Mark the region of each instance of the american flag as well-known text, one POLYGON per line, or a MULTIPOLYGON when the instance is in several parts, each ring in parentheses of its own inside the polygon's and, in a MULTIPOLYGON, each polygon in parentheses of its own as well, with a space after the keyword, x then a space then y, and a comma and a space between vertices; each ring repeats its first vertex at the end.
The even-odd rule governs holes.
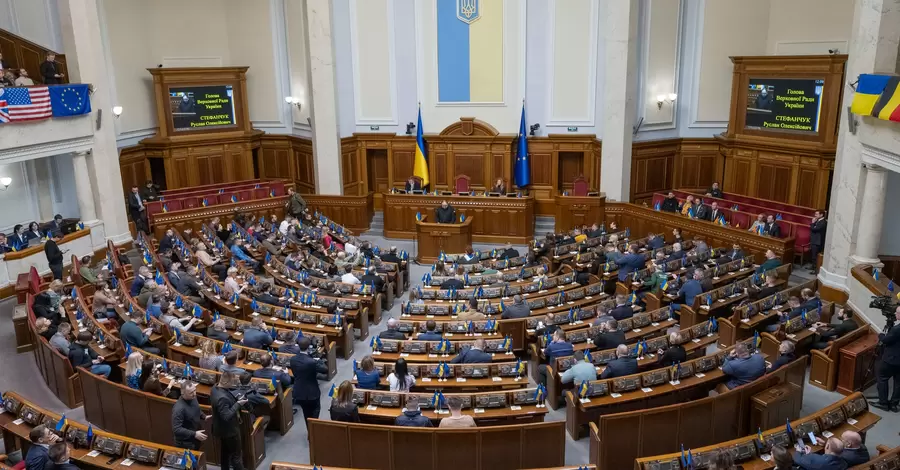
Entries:
POLYGON ((0 123, 6 123, 10 120, 8 112, 8 105, 6 99, 5 93, 6 89, 0 88, 0 123))
POLYGON ((52 110, 48 87, 33 87, 31 88, 4 88, 5 93, 0 95, 0 122, 5 115, 7 122, 29 121, 47 119, 52 117, 52 110), (1 111, 5 109, 5 114, 1 111))

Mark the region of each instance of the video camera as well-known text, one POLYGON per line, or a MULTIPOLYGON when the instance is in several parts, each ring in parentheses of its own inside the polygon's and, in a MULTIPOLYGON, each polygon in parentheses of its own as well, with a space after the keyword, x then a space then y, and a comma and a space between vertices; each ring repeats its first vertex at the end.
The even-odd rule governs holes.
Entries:
POLYGON ((886 323, 884 331, 886 332, 895 326, 895 312, 898 304, 893 301, 893 297, 889 295, 882 295, 880 296, 872 296, 872 300, 869 307, 880 309, 885 319, 886 323))

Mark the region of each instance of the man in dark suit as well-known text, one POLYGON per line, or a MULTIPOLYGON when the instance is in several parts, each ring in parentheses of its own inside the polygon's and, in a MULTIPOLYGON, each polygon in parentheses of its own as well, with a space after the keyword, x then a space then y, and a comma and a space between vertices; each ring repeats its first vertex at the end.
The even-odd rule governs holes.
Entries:
POLYGON ((53 461, 53 470, 78 470, 80 468, 70 462, 70 456, 68 446, 65 442, 58 442, 49 447, 49 458, 52 463, 53 461))
POLYGON ((281 384, 282 390, 286 390, 291 384, 292 380, 289 374, 283 372, 274 368, 273 365, 273 361, 271 355, 267 354, 262 356, 260 363, 262 367, 254 371, 252 375, 253 377, 269 379, 271 380, 274 376, 281 384))
POLYGON ((61 214, 56 214, 53 219, 49 224, 47 228, 50 233, 55 237, 60 238, 66 235, 63 233, 64 229, 63 218, 61 214))
POLYGON ((406 182, 405 186, 405 190, 408 192, 422 190, 421 186, 418 180, 411 175, 406 182))
POLYGON ((809 312, 817 310, 821 302, 819 298, 813 290, 808 288, 803 288, 800 293, 801 295, 801 308, 809 312))
POLYGON ((448 278, 441 283, 440 288, 444 290, 451 289, 464 289, 465 285, 462 279, 462 268, 459 268, 456 276, 448 278))
MULTIPOLYGON (((870 403, 877 408, 885 410, 897 411, 900 404, 900 326, 894 326, 889 332, 878 335, 884 348, 881 358, 876 370, 876 381, 878 393, 878 403, 870 403), (893 393, 888 398, 889 383, 893 378, 893 393)), ((895 318, 900 321, 900 305, 895 309, 895 318)))
POLYGON ((205 417, 196 398, 196 384, 187 380, 181 387, 181 395, 172 408, 172 422, 175 447, 198 450, 207 437, 206 432, 202 430, 205 417))
POLYGON ((601 379, 614 378, 634 374, 638 372, 638 364, 637 359, 633 357, 629 357, 629 349, 625 344, 621 344, 616 347, 616 358, 608 363, 605 368, 600 377, 601 379))
POLYGON ((765 275, 765 282, 761 288, 757 289, 756 287, 752 286, 746 290, 750 300, 754 301, 766 298, 776 294, 778 292, 778 288, 776 284, 778 279, 776 276, 770 275, 765 275))
POLYGON ((701 281, 703 277, 703 270, 699 269, 695 269, 692 274, 692 278, 686 282, 679 288, 676 299, 673 303, 673 308, 676 310, 680 310, 682 304, 692 304, 696 296, 702 294, 705 290, 702 282, 701 281))
POLYGON ((456 213, 454 208, 445 200, 443 200, 440 207, 435 210, 436 218, 437 223, 441 223, 448 224, 456 223, 456 213))
POLYGON ((484 352, 485 344, 485 340, 482 338, 478 338, 470 348, 464 350, 451 360, 450 363, 455 364, 486 364, 491 363, 492 359, 491 354, 484 352))
POLYGON ((498 257, 501 259, 509 259, 518 257, 520 255, 518 251, 512 247, 511 243, 507 242, 504 249, 498 257))
POLYGON ((825 242, 825 237, 827 229, 827 221, 825 217, 824 211, 818 210, 814 212, 814 216, 810 225, 810 250, 811 258, 810 262, 807 266, 809 269, 814 270, 817 262, 818 255, 823 251, 825 242))
POLYGON ((320 410, 320 393, 317 378, 317 361, 308 354, 310 340, 306 337, 301 337, 297 341, 300 352, 292 357, 290 361, 290 368, 294 377, 293 398, 293 403, 299 406, 302 410, 305 422, 310 418, 318 418, 320 410))
POLYGON ((595 348, 599 350, 615 349, 618 345, 627 343, 626 337, 624 332, 618 329, 618 323, 614 318, 601 325, 599 333, 595 335, 592 339, 595 348))
POLYGON ((616 320, 618 321, 630 318, 635 314, 632 308, 627 302, 627 297, 621 294, 617 294, 615 298, 616 302, 616 306, 610 311, 610 315, 616 320))
POLYGON ((695 218, 702 220, 707 220, 707 221, 711 220, 711 210, 710 205, 705 204, 701 199, 695 211, 695 218))
POLYGON ((128 197, 128 206, 131 217, 137 231, 142 231, 146 233, 149 229, 147 221, 147 215, 144 201, 140 194, 137 186, 133 186, 131 192, 128 197))
POLYGON ((665 244, 664 238, 652 233, 648 235, 647 246, 646 246, 648 250, 656 250, 662 248, 665 244))
POLYGON ((853 331, 858 327, 857 323, 853 320, 853 311, 846 308, 838 309, 836 316, 838 320, 834 323, 827 325, 821 322, 817 324, 819 339, 811 345, 813 349, 825 349, 832 341, 841 337, 853 331))
POLYGON ((245 347, 259 349, 266 349, 275 341, 266 329, 265 324, 260 316, 253 316, 250 327, 244 328, 242 343, 245 347))
POLYGON ((38 425, 29 432, 29 437, 32 443, 25 457, 25 466, 26 470, 49 470, 53 469, 53 463, 49 456, 49 445, 62 441, 61 438, 44 425, 38 425))
POLYGON ((668 341, 669 346, 664 351, 661 349, 657 351, 657 365, 661 367, 665 367, 686 361, 687 355, 684 347, 680 344, 681 340, 680 334, 677 332, 673 332, 669 334, 668 341))
POLYGON ((376 270, 375 266, 370 266, 365 269, 365 274, 359 279, 363 285, 375 285, 375 292, 383 292, 385 283, 384 279, 376 274, 376 270))
POLYGON ((55 54, 51 52, 46 55, 46 60, 40 65, 40 72, 45 85, 61 84, 65 74, 59 73, 55 59, 55 54))
POLYGON ((809 445, 805 445, 803 449, 795 454, 793 459, 796 466, 803 470, 843 470, 847 469, 847 464, 841 457, 843 450, 843 442, 835 437, 831 437, 826 441, 823 455, 814 453, 809 445))
POLYGON ((664 199, 661 204, 660 210, 667 212, 677 212, 679 204, 677 199, 674 193, 670 191, 664 199))
POLYGON ((672 246, 672 251, 666 259, 665 261, 667 262, 675 261, 683 259, 686 254, 683 250, 681 243, 675 242, 672 246))
POLYGON ((143 320, 143 314, 135 310, 130 316, 128 321, 123 324, 120 329, 120 337, 123 342, 133 347, 139 348, 151 354, 160 354, 160 350, 154 347, 148 336, 152 333, 152 328, 146 328, 142 329, 138 323, 143 320))
POLYGON ((716 222, 721 218, 727 221, 727 217, 725 216, 725 212, 720 209, 717 202, 712 202, 711 207, 710 213, 710 217, 708 220, 716 222))
POLYGON ((739 244, 734 243, 732 249, 733 250, 728 251, 725 257, 727 262, 740 260, 745 257, 744 253, 739 244))
POLYGON ((719 182, 713 182, 712 187, 707 190, 706 194, 712 197, 717 198, 723 198, 723 194, 719 186, 719 182))
POLYGON ((175 237, 174 230, 170 228, 166 230, 164 236, 160 239, 158 249, 157 251, 160 252, 173 249, 175 244, 175 237))
POLYGON ((141 266, 138 270, 137 274, 132 281, 130 289, 130 295, 133 297, 137 297, 141 292, 146 282, 150 277, 150 273, 149 268, 145 266, 141 266))
POLYGON ((780 238, 781 234, 781 229, 773 215, 768 215, 767 220, 764 226, 764 234, 776 238, 780 238))
POLYGON ((518 293, 513 298, 513 303, 505 308, 501 315, 501 319, 508 319, 527 318, 530 314, 530 307, 518 293))
POLYGON ((399 322, 394 318, 390 318, 387 323, 387 329, 379 334, 379 338, 386 339, 403 340, 407 338, 404 333, 398 330, 399 322))
POLYGON ((397 246, 391 246, 388 252, 380 256, 381 260, 384 262, 400 264, 402 260, 401 260, 397 254, 397 246))
POLYGON ((423 333, 419 333, 416 339, 419 341, 439 341, 443 339, 442 334, 436 331, 437 326, 435 320, 426 320, 426 331, 423 333))
POLYGON ((724 386, 729 390, 733 389, 741 385, 749 383, 763 375, 766 369, 765 362, 761 354, 751 354, 745 343, 737 343, 732 350, 726 357, 722 370, 728 379, 724 386))
POLYGON ((220 319, 213 322, 211 326, 207 330, 207 337, 220 341, 225 341, 230 339, 230 335, 227 333, 225 321, 220 319))
POLYGON ((231 391, 239 386, 240 381, 238 376, 230 371, 222 372, 217 386, 213 387, 210 393, 210 403, 212 407, 212 435, 220 439, 220 469, 225 470, 243 470, 241 436, 240 431, 241 409, 248 402, 247 398, 236 398, 231 391))
POLYGON ((53 235, 53 237, 47 240, 44 245, 44 250, 50 269, 53 273, 54 279, 62 280, 63 268, 63 255, 69 250, 62 250, 58 247, 56 235, 53 235))
POLYGON ((844 431, 841 436, 841 440, 844 445, 843 450, 840 455, 842 459, 846 462, 849 467, 861 465, 869 461, 870 457, 868 450, 862 441, 860 434, 854 431, 844 431))
POLYGON ((618 267, 618 280, 621 282, 628 280, 631 274, 644 268, 645 266, 645 256, 638 254, 638 246, 631 245, 628 252, 624 256, 620 257, 617 263, 618 267))
POLYGON ((796 359, 795 346, 793 342, 786 339, 779 344, 779 354, 776 360, 767 368, 766 372, 772 372, 777 370, 781 367, 786 365, 796 359))

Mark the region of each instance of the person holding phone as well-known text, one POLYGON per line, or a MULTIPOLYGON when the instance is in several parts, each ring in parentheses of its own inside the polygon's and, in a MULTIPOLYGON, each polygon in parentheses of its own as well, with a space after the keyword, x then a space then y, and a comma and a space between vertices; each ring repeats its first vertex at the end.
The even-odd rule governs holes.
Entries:
MULTIPOLYGON (((843 470, 847 468, 847 463, 840 457, 844 447, 843 442, 839 439, 832 437, 825 442, 824 454, 819 454, 813 453, 810 445, 803 445, 802 438, 798 438, 798 451, 794 458, 794 464, 801 469, 808 470, 843 470)), ((816 441, 821 443, 821 439, 816 441)))
POLYGON ((239 377, 230 371, 224 371, 221 376, 217 386, 213 387, 210 394, 210 401, 213 411, 212 434, 220 439, 220 469, 225 470, 243 470, 240 428, 240 414, 242 408, 249 400, 242 395, 234 396, 231 391, 239 386, 239 377))

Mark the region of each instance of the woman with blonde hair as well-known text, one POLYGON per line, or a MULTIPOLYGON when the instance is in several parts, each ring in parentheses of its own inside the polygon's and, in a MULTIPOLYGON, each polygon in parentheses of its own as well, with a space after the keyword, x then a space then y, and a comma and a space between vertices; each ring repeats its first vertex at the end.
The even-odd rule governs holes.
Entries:
POLYGON ((339 386, 337 392, 337 396, 333 399, 329 410, 332 421, 351 422, 360 422, 357 405, 353 401, 353 386, 348 380, 344 380, 339 386))
POLYGON ((212 370, 220 370, 223 363, 224 356, 219 354, 216 350, 215 342, 211 340, 206 340, 201 343, 200 348, 201 352, 199 362, 199 367, 212 370))
POLYGON ((141 385, 140 380, 143 367, 143 355, 139 352, 132 352, 128 357, 126 361, 126 368, 125 372, 126 380, 126 384, 131 388, 137 390, 141 390, 141 385))
POLYGON ((57 279, 51 282, 48 287, 47 291, 46 291, 50 298, 50 306, 53 311, 57 311, 62 300, 64 293, 64 285, 62 281, 57 279))
POLYGON ((49 341, 56 333, 57 329, 52 323, 49 319, 41 317, 36 319, 35 324, 36 331, 39 335, 43 337, 49 341))

